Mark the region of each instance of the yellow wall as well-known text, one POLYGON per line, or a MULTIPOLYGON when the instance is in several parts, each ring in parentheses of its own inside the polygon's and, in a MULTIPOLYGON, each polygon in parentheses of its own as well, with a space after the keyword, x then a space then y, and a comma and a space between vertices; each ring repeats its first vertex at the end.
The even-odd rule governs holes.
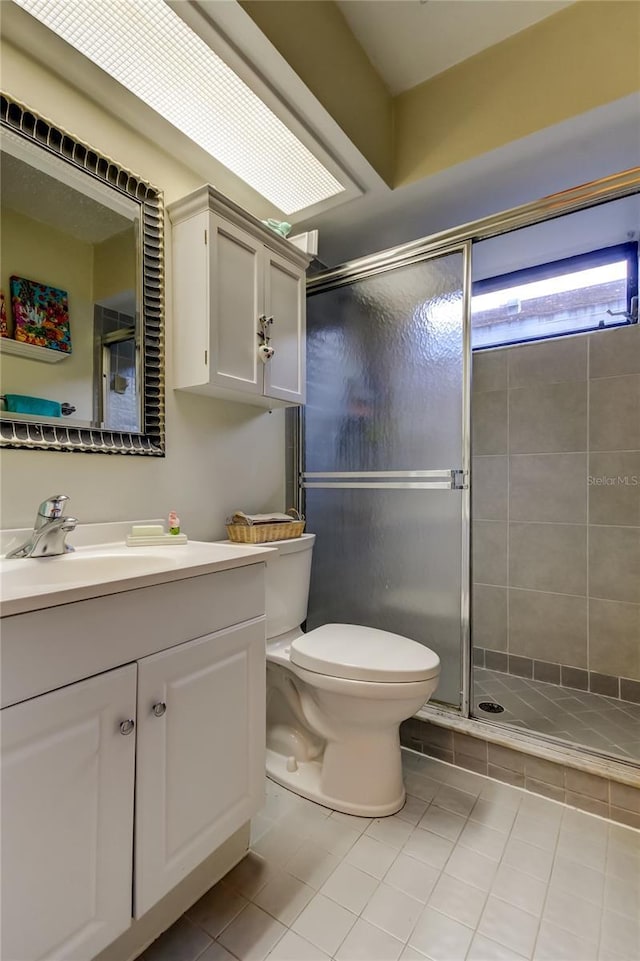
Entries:
POLYGON ((396 134, 394 187, 410 183, 581 113, 623 97, 640 89, 640 3, 624 0, 581 0, 522 32, 490 48, 395 98, 395 126, 396 134))
MULTIPOLYGON (((183 335, 179 317, 173 314, 171 278, 171 229, 166 219, 166 324, 167 330, 166 455, 164 459, 115 455, 107 456, 4 449, 1 454, 2 527, 31 526, 36 505, 54 489, 70 495, 72 513, 84 522, 163 517, 173 508, 181 515, 182 527, 193 539, 209 539, 225 537, 224 518, 235 510, 268 511, 284 509, 284 412, 270 413, 241 404, 176 392, 172 388, 172 359, 174 339, 183 335)), ((202 177, 147 140, 36 61, 32 52, 23 53, 3 40, 1 49, 3 90, 163 190, 166 204, 183 196, 202 184, 202 177)))
MULTIPOLYGON (((561 120, 626 95, 640 86, 638 47, 640 4, 615 0, 585 0, 396 98, 396 183, 408 183, 561 120)), ((72 495, 74 512, 84 521, 157 516, 174 507, 183 514, 183 527, 196 537, 224 536, 223 517, 238 507, 254 511, 284 508, 284 418, 278 410, 272 415, 246 406, 172 391, 171 365, 173 340, 182 335, 179 316, 173 317, 171 301, 171 257, 167 261, 167 457, 163 460, 114 456, 110 457, 6 450, 2 456, 2 503, 5 526, 30 525, 34 507, 42 498, 43 469, 50 487, 72 495)), ((271 17, 274 26, 267 33, 371 162, 388 175, 392 125, 391 99, 333 5, 320 2, 289 3, 247 0, 246 6, 258 24, 271 17)), ((2 42, 2 81, 5 91, 163 189, 167 203, 200 186, 203 178, 117 119, 117 101, 111 114, 52 72, 31 53, 2 42)), ((170 226, 167 222, 167 249, 170 253, 170 226)))
POLYGON ((111 237, 94 247, 93 271, 94 276, 93 289, 94 300, 99 303, 106 298, 128 291, 136 292, 136 262, 137 264, 135 230, 133 225, 126 230, 111 237))
POLYGON ((0 237, 1 284, 8 307, 7 312, 12 325, 9 279, 12 274, 65 290, 68 294, 72 353, 59 362, 52 364, 37 362, 32 359, 2 355, 1 376, 2 393, 26 394, 60 402, 68 402, 77 408, 72 419, 91 422, 93 398, 93 298, 92 293, 93 247, 68 236, 62 232, 11 210, 2 210, 0 237))
POLYGON ((373 166, 394 187, 411 183, 569 118, 618 99, 640 89, 640 3, 635 0, 582 0, 417 86, 392 98, 332 0, 240 0, 243 7, 373 166))
POLYGON ((392 97, 349 28, 337 5, 330 0, 304 0, 298 3, 287 0, 240 0, 242 6, 380 175, 389 183, 392 178, 392 97))

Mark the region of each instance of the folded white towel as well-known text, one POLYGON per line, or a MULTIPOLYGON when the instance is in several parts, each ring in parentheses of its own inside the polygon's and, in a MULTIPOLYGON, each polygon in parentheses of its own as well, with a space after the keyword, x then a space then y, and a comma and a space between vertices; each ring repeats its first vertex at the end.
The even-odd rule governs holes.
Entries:
POLYGON ((250 515, 238 510, 232 515, 231 523, 247 525, 250 526, 262 524, 281 523, 291 523, 294 519, 291 515, 282 513, 264 514, 258 514, 250 515))

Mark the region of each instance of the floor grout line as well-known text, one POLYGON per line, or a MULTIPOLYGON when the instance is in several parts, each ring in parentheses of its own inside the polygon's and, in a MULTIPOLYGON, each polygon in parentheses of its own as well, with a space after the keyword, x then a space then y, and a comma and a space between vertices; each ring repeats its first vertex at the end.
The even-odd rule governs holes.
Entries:
MULTIPOLYGON (((542 946, 543 926, 549 922, 557 940, 557 956, 580 961, 595 961, 599 951, 612 954, 610 943, 603 940, 609 882, 627 886, 626 875, 635 865, 640 872, 640 832, 529 792, 405 749, 402 754, 408 799, 416 802, 411 818, 367 819, 361 825, 332 818, 334 812, 309 802, 268 781, 265 800, 272 822, 261 837, 294 828, 300 842, 281 862, 280 834, 272 835, 271 856, 252 855, 264 862, 266 880, 256 892, 251 874, 241 870, 234 885, 227 876, 209 891, 220 890, 223 899, 212 908, 209 925, 211 929, 235 907, 224 900, 228 894, 246 902, 213 937, 203 924, 182 915, 210 941, 197 953, 186 941, 182 952, 170 936, 163 952, 163 936, 144 952, 138 961, 200 961, 210 949, 212 958, 223 948, 236 961, 267 961, 292 956, 290 942, 278 953, 278 946, 291 932, 310 944, 309 955, 318 956, 327 930, 348 912, 349 928, 327 957, 336 959, 347 942, 357 957, 385 957, 385 944, 396 956, 414 942, 416 953, 442 957, 440 937, 458 937, 467 946, 454 955, 459 959, 479 956, 473 942, 480 937, 497 945, 494 950, 535 959, 548 949, 548 929, 542 946), (365 836, 386 848, 391 859, 383 871, 353 864, 372 881, 350 905, 361 903, 358 910, 323 892, 324 885, 346 864, 354 847, 365 836), (317 842, 319 859, 341 848, 326 879, 309 886, 311 895, 299 911, 297 898, 306 883, 288 871, 298 851, 333 824, 317 842), (262 913, 255 940, 241 928, 243 913, 251 905, 262 913), (405 924, 396 925, 396 916, 364 917, 375 896, 382 911, 407 911, 405 924), (422 778, 434 793, 423 801, 413 796, 411 777, 422 778), (546 914, 554 892, 567 901, 566 917, 546 914), (299 918, 315 900, 315 927, 295 929, 299 918), (588 922, 594 938, 575 933, 585 915, 597 912, 597 922, 588 922), (593 944, 593 952, 579 959, 568 953, 575 944, 593 944), (573 878, 593 871, 594 882, 574 891, 573 878), (257 902, 271 881, 273 885, 269 910, 257 902), (402 825, 402 831, 388 830, 386 843, 378 826, 387 822, 402 825), (471 910, 466 907, 467 884, 479 893, 471 910), (402 854, 404 869, 391 880, 387 880, 402 854), (457 875, 446 873, 458 851, 462 858, 454 865, 457 875), (240 919, 238 927, 225 939, 225 932, 240 919), (288 923, 281 920, 284 911, 294 914, 288 923), (484 863, 492 872, 491 877, 481 875, 484 863), (429 810, 435 813, 435 820, 424 820, 429 810), (447 845, 439 853, 435 838, 447 845), (420 843, 407 851, 411 837, 420 843), (376 932, 380 932, 380 945, 374 948, 376 932), (440 918, 432 929, 429 919, 440 918), (435 849, 427 844, 431 834, 435 849)), ((624 911, 615 911, 623 937, 640 936, 640 921, 624 911)))

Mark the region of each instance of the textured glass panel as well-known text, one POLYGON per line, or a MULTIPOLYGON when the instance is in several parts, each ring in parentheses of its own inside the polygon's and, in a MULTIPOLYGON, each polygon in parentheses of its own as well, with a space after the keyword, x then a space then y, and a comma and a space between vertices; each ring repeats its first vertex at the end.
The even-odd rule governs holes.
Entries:
POLYGON ((441 659, 441 676, 435 699, 458 705, 461 680, 460 616, 461 602, 461 495, 458 491, 370 490, 348 490, 308 489, 306 493, 307 529, 316 533, 308 621, 308 630, 332 622, 355 623, 390 631, 415 639, 435 651, 441 659))
POLYGON ((396 269, 307 298, 307 402, 304 425, 309 439, 306 452, 306 471, 447 469, 461 466, 462 396, 462 255, 458 253, 396 269))
MULTIPOLYGON (((457 253, 394 269, 308 298, 308 359, 304 443, 305 472, 443 470, 462 466, 463 256, 457 253)), ((462 494, 454 490, 307 489, 304 496, 308 530, 316 533, 308 623, 310 629, 332 621, 364 624, 410 637, 437 651, 443 664, 437 700, 459 704, 461 681, 461 592, 462 494)))

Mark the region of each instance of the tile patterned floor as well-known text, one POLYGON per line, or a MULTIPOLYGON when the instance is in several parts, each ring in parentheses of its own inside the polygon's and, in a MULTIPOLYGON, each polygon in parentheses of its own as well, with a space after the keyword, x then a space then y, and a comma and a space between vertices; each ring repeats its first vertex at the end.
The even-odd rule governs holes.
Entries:
POLYGON ((480 668, 474 668, 474 700, 477 716, 487 718, 557 737, 628 759, 640 760, 640 705, 629 702, 480 668), (486 714, 478 709, 479 701, 496 701, 506 709, 498 716, 486 714))
POLYGON ((311 803, 268 781, 265 806, 253 823, 251 853, 141 956, 140 961, 369 961, 522 961, 637 961, 640 957, 640 833, 430 758, 403 751, 408 795, 406 806, 394 817, 374 820, 345 816, 311 803))

